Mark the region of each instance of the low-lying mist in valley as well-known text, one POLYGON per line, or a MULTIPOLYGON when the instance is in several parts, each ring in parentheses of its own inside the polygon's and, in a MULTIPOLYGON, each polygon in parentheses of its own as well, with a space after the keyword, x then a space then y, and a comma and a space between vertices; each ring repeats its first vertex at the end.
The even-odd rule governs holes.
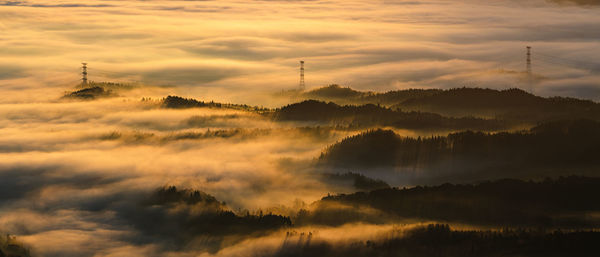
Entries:
MULTIPOLYGON (((438 185, 448 181, 477 182, 485 178, 544 178, 524 168, 510 172, 499 168, 481 176, 472 176, 455 170, 462 165, 473 168, 469 150, 465 156, 446 153, 463 143, 439 141, 443 138, 469 133, 451 129, 442 123, 422 123, 425 129, 411 130, 402 125, 386 127, 384 121, 404 117, 384 114, 381 121, 366 122, 360 115, 367 115, 373 108, 358 112, 338 111, 320 117, 311 109, 294 109, 292 118, 281 118, 289 107, 269 108, 176 97, 140 97, 130 90, 118 90, 112 97, 71 97, 36 103, 13 103, 0 105, 1 129, 3 136, 0 140, 0 229, 17 236, 16 240, 34 255, 47 256, 136 256, 205 256, 297 256, 324 251, 336 257, 355 250, 367 256, 384 250, 375 245, 403 238, 413 227, 435 223, 451 224, 456 231, 501 228, 499 220, 489 217, 480 222, 468 213, 456 212, 449 216, 407 211, 414 208, 406 197, 407 210, 388 210, 375 202, 347 200, 345 195, 360 191, 396 190, 417 185, 438 185), (444 167, 451 158, 463 159, 462 164, 455 160, 450 173, 433 172, 429 166, 444 167), (348 125, 347 119, 353 119, 359 126, 348 125), (394 231, 392 237, 381 237, 394 231)), ((598 221, 592 218, 581 220, 581 213, 548 227, 583 228, 598 221)), ((597 123, 581 121, 572 125, 545 125, 557 131, 570 128, 582 131, 597 123)), ((541 225, 534 218, 513 212, 515 226, 541 225)), ((511 134, 493 132, 489 134, 476 134, 477 140, 511 134)), ((513 136, 532 137, 521 130, 512 130, 513 136)), ((419 249, 401 248, 414 254, 428 254, 419 249)), ((581 205, 584 211, 597 211, 595 205, 581 205)))
POLYGON ((352 185, 328 183, 311 169, 310 164, 324 146, 332 143, 353 132, 324 128, 302 128, 289 123, 283 124, 275 123, 256 114, 237 110, 198 108, 190 109, 165 109, 154 103, 132 98, 119 97, 92 101, 68 101, 22 104, 5 104, 0 107, 2 137, 0 141, 0 198, 1 206, 0 227, 9 233, 17 235, 37 252, 45 256, 81 256, 83 248, 89 254, 101 249, 129 247, 130 238, 143 237, 118 217, 119 206, 134 205, 157 188, 167 185, 198 189, 216 196, 233 210, 247 209, 253 211, 282 205, 291 206, 295 202, 313 202, 328 192, 340 190, 352 191, 352 185), (85 247, 92 242, 96 247, 85 247))

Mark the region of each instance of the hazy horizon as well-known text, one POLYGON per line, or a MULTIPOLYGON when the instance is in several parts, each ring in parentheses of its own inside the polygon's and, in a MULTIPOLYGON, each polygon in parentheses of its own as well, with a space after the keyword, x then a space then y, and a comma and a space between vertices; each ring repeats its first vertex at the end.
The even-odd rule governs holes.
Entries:
POLYGON ((600 100, 598 51, 600 47, 596 31, 600 30, 597 1, 554 1, 534 0, 522 1, 504 0, 491 3, 478 1, 153 1, 93 1, 85 2, 57 1, 0 1, 1 70, 0 83, 6 96, 1 102, 14 102, 59 96, 59 92, 69 90, 80 81, 80 62, 89 62, 89 79, 97 81, 137 82, 157 86, 171 86, 165 91, 191 97, 205 97, 254 104, 262 100, 248 101, 246 92, 261 94, 296 88, 298 81, 298 60, 306 61, 306 80, 309 88, 338 84, 361 90, 383 91, 410 88, 447 88, 469 86, 500 89, 518 87, 545 96, 568 96, 596 100, 600 100), (525 49, 528 45, 533 47, 533 72, 539 80, 531 90, 525 82, 525 49))

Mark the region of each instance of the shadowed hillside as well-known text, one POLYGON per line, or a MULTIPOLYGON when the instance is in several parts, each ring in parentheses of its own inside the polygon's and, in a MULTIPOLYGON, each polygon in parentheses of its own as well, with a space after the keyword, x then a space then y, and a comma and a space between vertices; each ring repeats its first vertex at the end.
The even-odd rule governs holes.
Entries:
POLYGON ((476 184, 446 184, 430 187, 419 186, 407 189, 392 188, 349 194, 343 194, 324 197, 321 201, 313 204, 317 207, 310 211, 301 211, 294 222, 304 224, 339 225, 358 221, 377 223, 408 218, 412 219, 431 220, 498 226, 525 226, 550 228, 555 227, 600 227, 600 218, 589 215, 600 210, 600 202, 590 199, 590 196, 600 195, 600 178, 580 177, 562 177, 555 180, 549 179, 539 182, 506 179, 476 184), (381 212, 381 214, 364 215, 364 208, 371 208, 381 212), (349 206, 345 208, 334 208, 330 206, 349 206))
POLYGON ((214 241, 206 247, 219 247, 220 237, 230 235, 246 235, 264 232, 292 225, 288 217, 270 214, 247 214, 239 215, 228 209, 225 203, 219 201, 214 197, 201 191, 185 189, 181 189, 171 186, 156 190, 152 195, 139 204, 120 211, 120 216, 146 235, 156 236, 168 241, 175 245, 185 245, 189 239, 202 235, 214 236, 214 241))
POLYGON ((401 102, 395 106, 403 109, 429 111, 449 115, 463 115, 467 114, 492 116, 508 120, 536 122, 569 118, 584 118, 600 120, 600 105, 591 101, 572 98, 558 97, 553 97, 547 98, 536 96, 519 89, 498 90, 475 88, 458 88, 443 91, 437 94, 416 98, 409 99, 401 102))
POLYGON ((438 224, 430 224, 430 225, 417 227, 407 231, 399 229, 392 231, 381 238, 375 238, 371 240, 344 242, 337 244, 321 240, 317 236, 293 233, 289 233, 280 249, 275 254, 266 256, 285 257, 316 256, 345 257, 369 257, 373 256, 400 257, 430 257, 434 256, 455 257, 510 256, 532 257, 551 256, 595 256, 597 243, 600 238, 600 233, 587 231, 565 232, 558 231, 550 232, 544 232, 523 229, 496 231, 463 231, 451 229, 448 225, 438 224))
POLYGON ((82 89, 69 93, 65 94, 62 98, 63 99, 69 99, 90 100, 94 100, 94 99, 110 97, 117 96, 113 91, 108 89, 104 89, 103 87, 95 86, 96 87, 91 87, 82 89))
POLYGON ((383 92, 385 93, 357 91, 350 88, 344 88, 337 85, 331 85, 307 92, 302 95, 303 99, 316 99, 324 101, 331 101, 341 104, 379 104, 396 109, 437 113, 454 117, 471 116, 496 118, 521 123, 532 123, 569 118, 583 118, 600 120, 600 105, 592 101, 561 97, 539 97, 516 88, 504 90, 477 88, 457 88, 445 90, 439 89, 411 89, 383 92))
POLYGON ((306 99, 314 99, 324 101, 332 101, 341 104, 380 104, 386 106, 394 105, 409 99, 417 98, 434 95, 443 91, 440 89, 413 89, 389 91, 383 93, 367 91, 360 91, 354 90, 348 87, 344 87, 334 84, 327 86, 311 90, 301 95, 301 98, 306 99))
POLYGON ((331 102, 327 103, 314 100, 307 100, 302 102, 288 105, 276 110, 272 115, 275 120, 284 121, 308 121, 360 128, 376 126, 390 126, 400 128, 430 130, 453 129, 463 129, 494 130, 505 128, 505 124, 498 120, 489 120, 471 117, 457 118, 449 118, 434 113, 412 112, 404 112, 377 105, 369 104, 358 106, 349 105, 341 106, 331 102))
POLYGON ((355 168, 396 167, 416 169, 425 172, 444 172, 450 177, 460 174, 484 179, 485 175, 503 175, 528 176, 540 169, 562 169, 569 172, 594 171, 600 164, 598 156, 600 152, 600 123, 588 120, 576 120, 548 123, 537 126, 528 131, 518 132, 487 133, 467 131, 449 134, 448 136, 438 136, 423 138, 402 137, 389 130, 373 130, 347 138, 325 150, 318 161, 322 164, 336 167, 355 168))
POLYGON ((120 91, 130 90, 136 87, 136 85, 128 83, 104 82, 97 82, 91 81, 86 84, 79 85, 75 91, 66 94, 60 99, 83 100, 92 100, 101 98, 114 97, 120 96, 116 93, 120 91))
POLYGON ((235 104, 212 102, 214 101, 207 102, 201 101, 191 98, 185 98, 177 96, 172 96, 170 95, 162 100, 162 107, 165 108, 179 109, 192 108, 221 108, 242 110, 249 111, 267 111, 270 109, 259 107, 246 105, 244 104, 235 104))
POLYGON ((323 175, 326 182, 334 183, 345 182, 351 184, 355 189, 363 191, 368 191, 377 189, 388 188, 390 187, 385 181, 377 179, 373 179, 357 173, 348 172, 342 174, 338 173, 332 174, 325 174, 323 175))

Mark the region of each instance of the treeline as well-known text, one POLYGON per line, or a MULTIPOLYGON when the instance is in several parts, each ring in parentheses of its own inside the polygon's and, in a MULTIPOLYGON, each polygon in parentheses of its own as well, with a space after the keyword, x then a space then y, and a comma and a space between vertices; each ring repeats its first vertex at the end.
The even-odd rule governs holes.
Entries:
POLYGON ((344 139, 340 142, 329 147, 319 157, 319 164, 336 167, 351 168, 396 167, 427 171, 444 171, 450 174, 467 173, 479 174, 484 177, 492 172, 500 172, 505 175, 522 173, 542 168, 557 169, 569 169, 573 172, 577 171, 592 170, 600 166, 600 122, 588 120, 572 120, 541 124, 527 131, 515 132, 488 133, 468 131, 453 133, 446 136, 435 136, 422 138, 402 137, 389 130, 372 130, 344 139))
POLYGON ((358 173, 348 172, 346 173, 327 173, 323 174, 323 179, 324 177, 325 182, 334 183, 347 183, 353 186, 356 190, 367 191, 378 189, 387 188, 391 188, 385 181, 377 179, 370 178, 358 173))
POLYGON ((99 82, 91 81, 86 84, 79 84, 76 90, 72 92, 65 93, 61 99, 81 100, 92 100, 101 98, 114 97, 119 96, 115 91, 129 90, 135 88, 135 84, 112 82, 99 82))
POLYGON ((301 210, 295 220, 296 224, 318 224, 335 226, 347 223, 359 222, 382 223, 406 219, 431 220, 495 226, 557 228, 597 228, 600 224, 600 220, 589 215, 600 211, 600 203, 596 198, 600 193, 600 178, 571 176, 545 180, 538 182, 506 179, 476 184, 445 184, 430 187, 420 186, 409 188, 391 188, 348 194, 330 195, 315 204, 315 208, 309 211, 301 210), (368 215, 361 215, 361 213, 371 213, 368 215))
POLYGON ((412 89, 388 91, 383 93, 367 91, 360 91, 354 90, 348 87, 342 87, 336 84, 331 85, 319 88, 306 92, 301 95, 301 98, 308 99, 314 99, 324 101, 332 101, 341 104, 348 104, 352 105, 361 104, 380 104, 386 106, 391 106, 402 102, 409 99, 418 98, 438 94, 444 90, 438 89, 412 89))
POLYGON ((545 256, 597 256, 597 244, 600 240, 600 232, 584 231, 567 232, 555 231, 549 233, 525 229, 494 231, 463 231, 451 229, 448 225, 440 224, 431 224, 406 231, 401 230, 393 231, 386 237, 368 240, 333 243, 321 240, 311 234, 288 233, 282 247, 271 256, 278 257, 314 256, 345 257, 369 257, 374 256, 397 257, 460 257, 509 256, 538 257, 545 256))
POLYGON ((105 140, 119 140, 124 143, 137 144, 144 144, 148 143, 165 144, 173 141, 184 140, 199 140, 220 138, 227 139, 251 139, 266 136, 271 136, 297 134, 306 140, 318 141, 329 140, 335 137, 342 132, 333 127, 305 127, 283 128, 242 128, 220 129, 209 129, 215 125, 205 121, 212 118, 200 118, 192 117, 183 122, 189 127, 198 127, 207 128, 194 131, 189 131, 162 133, 158 133, 139 131, 113 131, 95 136, 94 139, 105 140))
POLYGON ((241 110, 247 111, 266 112, 271 109, 260 107, 255 106, 251 106, 244 104, 240 104, 220 103, 212 101, 208 102, 201 101, 191 98, 185 98, 177 96, 172 96, 170 95, 162 100, 162 107, 165 108, 181 109, 190 108, 200 108, 204 107, 209 108, 221 108, 241 110))
POLYGON ((411 89, 390 91, 381 93, 359 91, 335 85, 331 85, 306 92, 301 97, 305 99, 316 99, 324 101, 332 101, 343 104, 380 104, 394 109, 438 113, 442 115, 457 117, 467 116, 488 117, 519 123, 533 123, 557 120, 568 118, 582 118, 600 120, 600 104, 587 100, 565 97, 540 97, 516 88, 501 90, 482 88, 470 88, 464 87, 444 90, 440 89, 411 89))
POLYGON ((91 87, 85 88, 68 93, 67 93, 60 99, 70 99, 91 100, 101 98, 117 96, 112 90, 108 89, 104 89, 103 87, 98 86, 95 86, 91 87))
POLYGON ((466 114, 491 116, 499 119, 523 122, 541 122, 565 119, 579 119, 583 118, 587 119, 600 120, 600 104, 587 100, 565 97, 551 97, 547 98, 534 95, 519 89, 498 90, 477 88, 455 88, 457 89, 444 90, 436 94, 416 98, 408 99, 398 103, 395 107, 405 109, 427 111, 439 113, 445 115, 462 116, 466 114))
POLYGON ((376 126, 390 126, 399 128, 432 130, 439 129, 464 129, 495 130, 505 128, 506 124, 499 120, 489 120, 471 117, 455 118, 448 118, 435 113, 413 112, 404 112, 400 110, 393 110, 384 106, 369 104, 357 106, 353 105, 340 106, 332 102, 327 103, 315 100, 308 100, 301 102, 288 105, 276 110, 272 115, 275 120, 282 121, 311 121, 329 124, 360 128, 376 126))
POLYGON ((157 190, 133 208, 128 207, 118 212, 121 218, 125 219, 130 224, 147 236, 159 237, 175 246, 183 246, 196 236, 211 236, 216 241, 205 247, 218 247, 222 237, 230 235, 247 235, 264 232, 285 227, 291 226, 291 218, 273 214, 252 214, 248 213, 242 214, 237 214, 227 208, 226 203, 218 201, 215 197, 197 190, 179 189, 174 186, 168 186, 157 190))

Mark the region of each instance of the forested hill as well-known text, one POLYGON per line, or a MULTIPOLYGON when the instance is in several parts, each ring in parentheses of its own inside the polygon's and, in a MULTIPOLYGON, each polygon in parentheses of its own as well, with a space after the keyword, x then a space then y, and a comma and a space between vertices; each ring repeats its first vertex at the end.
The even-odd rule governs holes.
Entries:
POLYGON ((588 170, 593 170, 600 166, 600 123, 589 119, 546 123, 535 127, 528 131, 517 132, 487 133, 467 131, 441 136, 422 138, 402 137, 389 130, 373 130, 347 138, 327 148, 322 154, 319 160, 321 164, 336 167, 352 168, 399 167, 429 170, 443 170, 449 174, 472 173, 481 176, 488 175, 492 172, 501 172, 505 174, 524 174, 540 168, 569 168, 573 172, 580 172, 579 167, 584 167, 588 170))
POLYGON ((557 97, 540 97, 516 88, 504 90, 477 88, 457 88, 444 90, 440 89, 411 89, 391 91, 381 93, 366 91, 359 91, 335 85, 331 85, 306 92, 301 97, 305 99, 316 99, 324 101, 332 101, 339 104, 379 104, 396 109, 437 113, 448 116, 459 117, 466 116, 493 117, 513 121, 532 123, 570 118, 583 118, 600 120, 600 105, 592 101, 573 98, 557 97))
MULTIPOLYGON (((600 178, 570 176, 556 179, 549 179, 539 182, 506 179, 472 185, 468 184, 460 185, 446 183, 438 186, 428 187, 419 186, 407 189, 390 188, 350 194, 343 194, 324 197, 320 203, 324 207, 329 203, 339 203, 359 208, 366 206, 403 218, 415 218, 454 222, 467 222, 497 226, 515 225, 524 226, 544 226, 548 227, 563 226, 580 226, 599 227, 600 219, 587 217, 588 213, 600 211, 600 202, 593 199, 589 196, 600 195, 600 178)), ((352 217, 350 211, 346 215, 338 214, 338 218, 352 217)), ((309 215, 305 215, 306 221, 317 222, 309 215)))
POLYGON ((176 96, 172 96, 170 95, 162 99, 162 107, 165 108, 175 109, 198 108, 220 108, 241 110, 248 111, 262 112, 269 111, 269 109, 255 106, 250 106, 245 104, 241 104, 221 103, 212 101, 208 102, 198 100, 191 98, 187 98, 176 96))
POLYGON ((368 104, 366 103, 379 104, 389 106, 394 105, 409 99, 418 98, 438 94, 444 90, 438 89, 412 89, 390 91, 382 93, 369 91, 359 91, 346 87, 342 87, 333 83, 332 85, 311 90, 302 94, 300 98, 309 99, 313 99, 325 101, 333 101, 339 104, 368 104))
POLYGON ((241 214, 235 213, 228 208, 225 203, 221 202, 211 195, 198 190, 180 189, 174 186, 168 186, 157 190, 140 202, 121 206, 107 206, 129 225, 138 229, 146 235, 155 236, 174 245, 186 245, 188 239, 201 235, 210 236, 214 242, 218 242, 227 236, 236 235, 245 235, 270 231, 290 226, 292 221, 287 217, 270 214, 241 214))
POLYGON ((332 102, 327 103, 315 100, 308 100, 301 102, 288 105, 276 110, 272 115, 275 120, 284 121, 311 121, 325 123, 329 125, 341 125, 362 128, 376 126, 390 126, 399 128, 418 129, 428 129, 432 130, 441 129, 462 129, 493 130, 504 129, 508 125, 498 120, 490 120, 472 117, 454 118, 445 117, 435 113, 415 112, 404 112, 399 110, 395 110, 379 105, 369 104, 357 106, 353 105, 340 106, 332 102))
POLYGON ((600 120, 600 104, 591 101, 572 98, 560 97, 554 97, 546 98, 533 95, 519 89, 498 90, 475 88, 459 88, 455 89, 445 90, 436 94, 417 98, 412 98, 398 103, 395 107, 410 110, 417 110, 434 112, 449 115, 457 115, 461 116, 467 114, 492 116, 508 120, 539 122, 569 118, 584 118, 600 120))

